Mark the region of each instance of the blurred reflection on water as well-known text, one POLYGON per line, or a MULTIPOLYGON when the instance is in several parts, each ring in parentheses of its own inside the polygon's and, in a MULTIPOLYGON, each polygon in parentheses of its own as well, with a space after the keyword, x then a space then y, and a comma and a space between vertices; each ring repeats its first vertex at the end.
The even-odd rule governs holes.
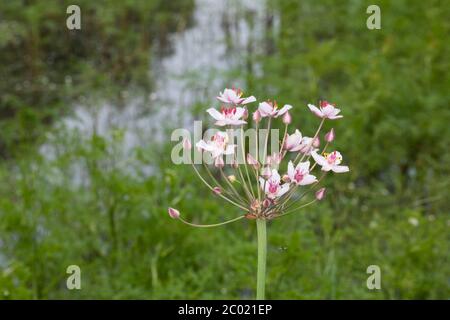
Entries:
POLYGON ((118 107, 115 103, 108 101, 95 105, 81 104, 75 106, 75 113, 64 120, 64 124, 72 128, 77 128, 89 135, 94 131, 101 135, 108 135, 110 128, 120 128, 125 130, 124 148, 128 149, 161 141, 166 135, 161 129, 165 128, 190 127, 192 122, 191 111, 194 104, 201 104, 204 108, 208 107, 214 97, 224 85, 240 85, 242 79, 237 79, 230 73, 238 68, 245 68, 245 56, 258 42, 258 36, 263 34, 264 1, 235 1, 197 0, 192 19, 194 25, 186 30, 170 35, 168 41, 155 47, 151 52, 152 62, 149 74, 154 75, 154 90, 146 95, 136 95, 130 91, 123 90, 124 107, 118 107), (230 79, 231 83, 225 83, 224 79, 230 79), (167 45, 172 46, 168 51, 167 45))

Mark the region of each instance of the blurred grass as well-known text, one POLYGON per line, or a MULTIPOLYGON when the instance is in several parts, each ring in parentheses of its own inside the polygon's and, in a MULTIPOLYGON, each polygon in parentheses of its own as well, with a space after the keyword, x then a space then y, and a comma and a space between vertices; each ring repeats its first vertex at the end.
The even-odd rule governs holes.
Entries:
MULTIPOLYGON (((350 175, 335 175, 328 183, 330 190, 325 201, 305 211, 273 222, 269 227, 267 296, 274 299, 447 299, 449 295, 449 206, 447 197, 449 181, 449 130, 448 59, 449 9, 440 1, 378 1, 382 11, 382 30, 368 31, 365 25, 365 8, 371 3, 363 1, 315 1, 271 0, 268 13, 279 17, 279 28, 269 22, 259 46, 266 49, 247 53, 243 63, 252 62, 251 68, 238 73, 246 79, 246 91, 261 99, 274 98, 294 105, 294 122, 302 132, 310 133, 317 122, 306 110, 306 103, 326 99, 338 104, 346 118, 333 124, 337 133, 336 145, 352 169, 350 175), (380 265, 382 274, 382 290, 368 291, 366 267, 373 264, 380 265), (259 65, 264 72, 253 72, 259 65)), ((195 230, 170 220, 165 212, 168 206, 175 206, 190 220, 207 223, 235 216, 237 211, 212 196, 205 196, 206 188, 200 187, 193 172, 171 164, 169 144, 135 148, 127 155, 119 147, 123 142, 123 132, 118 128, 106 138, 94 134, 88 137, 74 130, 44 127, 46 141, 50 136, 56 154, 43 156, 34 142, 14 137, 18 125, 27 133, 22 117, 11 116, 2 116, 2 140, 6 127, 12 139, 4 145, 3 154, 10 159, 0 162, 0 297, 4 299, 33 298, 63 298, 228 299, 253 298, 256 275, 256 247, 254 222, 248 221, 213 230, 195 230), (78 264, 82 270, 82 291, 66 290, 66 266, 78 264), (152 176, 145 174, 148 167, 152 167, 152 176), (75 177, 84 174, 80 184, 75 177)), ((80 77, 86 76, 85 90, 97 83, 80 70, 80 77)), ((43 90, 41 95, 61 103, 61 98, 43 90)), ((32 103, 15 100, 19 109, 25 104, 40 115, 32 103)), ((103 24, 115 32, 115 17, 103 24)), ((30 99, 25 91, 16 95, 23 101, 30 99)), ((48 12, 46 8, 35 8, 37 15, 48 12)), ((1 86, 8 87, 6 78, 2 77, 1 86)), ((2 107, 7 96, 2 89, 2 107)))

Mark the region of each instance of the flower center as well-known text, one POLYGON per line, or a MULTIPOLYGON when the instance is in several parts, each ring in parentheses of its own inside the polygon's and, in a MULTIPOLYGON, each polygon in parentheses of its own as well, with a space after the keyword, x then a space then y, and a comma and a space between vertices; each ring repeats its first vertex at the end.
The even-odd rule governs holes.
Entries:
POLYGON ((239 88, 233 88, 233 89, 235 92, 238 98, 239 98, 243 95, 243 91, 239 88))
POLYGON ((331 152, 333 153, 324 153, 324 156, 328 163, 332 165, 334 164, 336 165, 340 164, 342 160, 342 156, 335 151, 331 152))
POLYGON ((302 181, 304 177, 304 174, 298 170, 297 170, 294 176, 295 181, 298 182, 302 181))
POLYGON ((221 148, 225 148, 227 141, 226 137, 223 136, 218 134, 216 134, 211 137, 211 141, 213 141, 217 147, 221 148))
POLYGON ((328 101, 324 100, 325 101, 320 101, 320 107, 323 108, 327 106, 327 105, 331 105, 331 106, 335 107, 335 104, 333 103, 329 103, 328 101))
POLYGON ((274 184, 270 182, 269 183, 269 192, 272 193, 276 193, 278 190, 278 184, 274 184))
POLYGON ((236 107, 228 108, 227 108, 223 106, 222 105, 221 110, 222 114, 227 117, 229 117, 233 116, 236 112, 236 107))

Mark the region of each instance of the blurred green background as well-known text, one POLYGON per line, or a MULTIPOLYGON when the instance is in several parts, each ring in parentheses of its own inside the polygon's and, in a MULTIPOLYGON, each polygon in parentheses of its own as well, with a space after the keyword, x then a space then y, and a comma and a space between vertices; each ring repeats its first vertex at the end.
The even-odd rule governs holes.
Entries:
POLYGON ((326 125, 327 130, 333 125, 337 133, 336 148, 341 150, 352 172, 327 179, 329 191, 325 202, 269 224, 267 298, 276 299, 446 299, 450 298, 449 237, 450 220, 448 199, 450 162, 449 59, 450 8, 444 1, 330 1, 269 0, 265 1, 163 0, 55 1, 12 0, 0 2, 0 299, 136 298, 141 299, 253 299, 256 276, 256 229, 252 220, 217 229, 195 230, 168 218, 167 206, 177 207, 188 220, 210 224, 237 215, 236 209, 209 195, 190 168, 172 165, 170 131, 181 126, 192 130, 192 119, 207 119, 205 108, 218 105, 214 97, 224 87, 238 86, 261 100, 272 99, 293 105, 294 125, 310 136, 318 123, 305 106, 324 98, 339 105, 345 118, 326 125), (66 288, 66 266, 79 265, 82 271, 82 289, 70 291, 66 288), (366 7, 373 3, 381 7, 381 30, 366 29, 366 7), (366 267, 377 264, 381 269, 382 290, 366 289, 366 267), (81 30, 66 29, 67 5, 76 3, 81 9, 81 30))

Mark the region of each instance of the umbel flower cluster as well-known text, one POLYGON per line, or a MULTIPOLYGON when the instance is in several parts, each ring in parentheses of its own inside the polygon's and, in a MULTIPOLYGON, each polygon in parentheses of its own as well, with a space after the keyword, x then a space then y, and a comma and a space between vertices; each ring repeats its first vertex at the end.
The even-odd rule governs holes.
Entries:
MULTIPOLYGON (((328 150, 335 138, 334 128, 327 132, 322 138, 326 143, 321 143, 321 131, 325 122, 339 119, 343 117, 336 106, 326 101, 321 101, 318 106, 307 104, 308 109, 321 120, 313 136, 305 136, 296 128, 292 128, 293 120, 289 111, 294 107, 287 104, 279 108, 276 102, 268 101, 261 102, 251 111, 250 105, 256 102, 255 96, 243 97, 243 91, 235 89, 225 89, 217 98, 221 104, 220 109, 210 108, 206 111, 215 121, 215 125, 221 128, 209 139, 196 142, 197 149, 209 155, 217 172, 212 172, 208 165, 203 164, 205 173, 203 176, 193 163, 192 166, 202 182, 210 189, 212 193, 238 208, 239 215, 227 221, 210 225, 200 225, 189 222, 182 218, 176 208, 168 208, 169 217, 180 220, 186 224, 198 227, 211 227, 227 224, 244 218, 270 220, 289 214, 323 199, 326 189, 319 186, 328 172, 340 173, 349 172, 349 167, 340 164, 343 159, 340 151, 328 150), (279 146, 275 152, 273 146, 269 151, 269 139, 275 121, 281 121, 284 126, 284 133, 278 141, 279 146), (254 150, 244 144, 244 129, 248 127, 254 128, 255 142, 254 150), (240 144, 234 144, 235 135, 229 132, 241 134, 240 144)), ((185 151, 190 152, 192 145, 188 138, 182 143, 185 151)))

